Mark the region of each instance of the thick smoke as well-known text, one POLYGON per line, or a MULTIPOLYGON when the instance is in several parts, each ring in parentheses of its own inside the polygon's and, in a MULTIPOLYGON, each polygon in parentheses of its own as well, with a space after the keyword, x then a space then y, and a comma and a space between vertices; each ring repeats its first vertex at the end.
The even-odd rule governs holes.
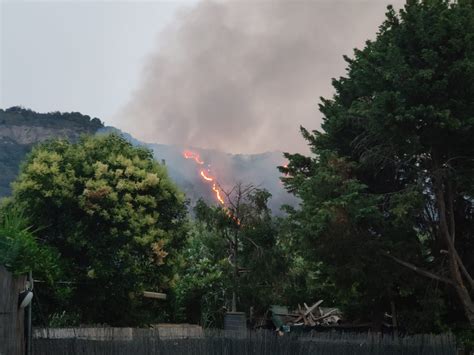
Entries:
MULTIPOLYGON (((150 57, 143 74, 142 83, 119 116, 120 127, 145 141, 215 149, 237 153, 251 153, 275 150, 292 151, 306 151, 306 144, 299 134, 299 124, 311 129, 319 128, 321 116, 317 108, 320 96, 332 96, 331 78, 344 74, 343 54, 352 55, 353 47, 361 47, 366 39, 373 38, 383 20, 388 0, 359 1, 347 0, 342 1, 326 0, 288 1, 203 1, 191 9, 181 13, 167 30, 159 36, 159 49, 150 57)), ((400 0, 394 4, 400 6, 400 0)))

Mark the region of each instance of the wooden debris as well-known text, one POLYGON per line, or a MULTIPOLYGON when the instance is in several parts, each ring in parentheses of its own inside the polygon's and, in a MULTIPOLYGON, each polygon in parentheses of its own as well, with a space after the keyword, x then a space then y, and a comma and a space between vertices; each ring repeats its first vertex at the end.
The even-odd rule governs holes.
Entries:
POLYGON ((289 312, 286 307, 276 306, 272 306, 271 309, 274 319, 277 317, 278 321, 275 325, 279 330, 283 324, 286 326, 308 326, 312 327, 317 326, 329 326, 339 324, 342 315, 338 308, 329 308, 319 307, 323 302, 323 300, 319 300, 310 306, 304 302, 302 307, 299 303, 297 306, 297 311, 289 312))
POLYGON ((167 299, 167 295, 165 293, 161 293, 148 291, 144 291, 143 293, 143 297, 148 298, 163 300, 165 300, 167 299))

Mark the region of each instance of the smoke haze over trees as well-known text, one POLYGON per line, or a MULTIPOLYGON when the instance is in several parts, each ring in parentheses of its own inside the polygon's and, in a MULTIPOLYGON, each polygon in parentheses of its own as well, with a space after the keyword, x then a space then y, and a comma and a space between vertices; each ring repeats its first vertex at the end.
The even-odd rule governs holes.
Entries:
MULTIPOLYGON (((317 129, 320 122, 316 107, 319 96, 331 96, 330 78, 342 75, 344 66, 342 54, 352 53, 352 48, 362 45, 364 40, 373 36, 382 20, 387 1, 346 1, 342 2, 324 1, 280 1, 248 2, 233 1, 225 2, 215 1, 201 2, 191 10, 182 13, 160 38, 160 47, 150 58, 143 72, 143 80, 131 100, 116 118, 117 126, 142 140, 167 144, 191 145, 196 147, 217 149, 235 153, 258 153, 271 150, 288 151, 307 151, 306 145, 299 135, 298 125, 317 129)), ((393 1, 396 8, 402 1, 393 1)))

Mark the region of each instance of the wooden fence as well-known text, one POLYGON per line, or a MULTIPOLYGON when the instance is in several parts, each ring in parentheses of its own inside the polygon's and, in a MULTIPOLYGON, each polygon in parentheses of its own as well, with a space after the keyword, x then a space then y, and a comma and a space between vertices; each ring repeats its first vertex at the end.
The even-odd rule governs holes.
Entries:
POLYGON ((410 337, 401 337, 397 338, 380 334, 320 333, 278 336, 274 331, 261 331, 235 334, 225 331, 213 330, 206 330, 198 336, 191 336, 187 338, 163 338, 154 330, 133 330, 133 337, 122 337, 121 333, 112 328, 101 331, 101 339, 87 339, 75 337, 65 338, 36 338, 33 342, 33 355, 65 355, 76 354, 99 355, 147 355, 151 354, 164 355, 253 355, 257 354, 266 355, 304 355, 308 354, 335 355, 397 355, 401 354, 410 355, 456 355, 456 343, 454 337, 450 335, 421 335, 410 337))
POLYGON ((0 266, 0 355, 17 355, 24 354, 25 349, 24 328, 24 311, 19 309, 18 304, 19 293, 24 289, 26 281, 26 276, 15 277, 2 266, 0 266))
POLYGON ((197 325, 189 324, 157 324, 148 329, 124 327, 120 328, 112 327, 82 327, 60 328, 35 328, 33 331, 33 339, 68 339, 97 340, 106 341, 111 340, 130 341, 139 340, 145 338, 158 338, 162 340, 200 338, 204 338, 204 332, 203 328, 197 325))

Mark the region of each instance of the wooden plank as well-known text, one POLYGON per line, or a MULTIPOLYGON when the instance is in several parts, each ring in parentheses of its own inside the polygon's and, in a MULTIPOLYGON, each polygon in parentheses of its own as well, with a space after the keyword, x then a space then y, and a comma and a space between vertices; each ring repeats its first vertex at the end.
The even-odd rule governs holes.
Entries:
POLYGON ((315 321, 323 320, 324 319, 328 317, 334 313, 338 311, 338 310, 339 309, 336 308, 332 309, 325 314, 315 319, 315 321))
POLYGON ((299 304, 298 307, 298 311, 302 314, 294 321, 295 323, 301 320, 303 320, 306 325, 308 322, 308 320, 306 318, 311 312, 323 302, 323 300, 320 300, 314 304, 310 307, 307 306, 305 302, 304 305, 306 307, 306 311, 304 313, 300 306, 299 304))
POLYGON ((306 308, 305 316, 309 314, 310 313, 324 301, 322 300, 320 300, 316 302, 313 306, 309 307, 305 304, 307 303, 304 304, 306 308))
POLYGON ((20 292, 24 289, 26 280, 25 276, 15 277, 2 266, 0 266, 0 354, 6 354, 10 355, 23 354, 25 349, 24 332, 24 310, 18 308, 18 297, 20 292))
POLYGON ((147 298, 163 300, 166 300, 167 298, 167 294, 163 293, 154 292, 148 291, 144 291, 143 294, 144 297, 147 298))

